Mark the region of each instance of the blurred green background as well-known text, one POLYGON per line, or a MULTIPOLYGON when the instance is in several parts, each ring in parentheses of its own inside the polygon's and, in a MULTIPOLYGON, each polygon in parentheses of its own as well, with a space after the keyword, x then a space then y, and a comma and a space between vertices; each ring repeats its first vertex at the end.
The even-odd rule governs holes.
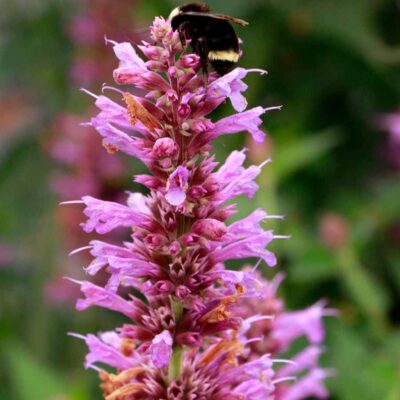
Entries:
MULTIPOLYGON (((265 168, 259 180, 261 189, 253 201, 240 204, 242 216, 257 206, 286 216, 285 221, 273 227, 281 234, 291 234, 291 240, 272 244, 281 262, 268 276, 283 270, 288 274, 281 291, 291 309, 304 307, 323 297, 340 311, 340 318, 327 318, 327 341, 323 364, 337 369, 337 376, 327 381, 334 400, 400 400, 400 136, 384 130, 379 122, 382 114, 395 112, 400 105, 400 5, 393 0, 231 0, 209 2, 214 10, 249 20, 250 26, 237 30, 244 42, 241 66, 265 68, 270 72, 267 77, 249 75, 247 97, 251 106, 284 104, 284 111, 271 113, 264 119, 269 138, 265 146, 254 146, 245 135, 225 138, 216 144, 218 159, 222 160, 231 150, 248 146, 252 162, 258 163, 271 155, 274 161, 265 168)), ((0 0, 0 399, 31 400, 86 400, 100 398, 96 373, 83 370, 84 344, 66 335, 71 331, 85 333, 112 328, 118 320, 114 314, 99 309, 78 313, 73 306, 77 290, 61 276, 82 277, 81 268, 89 261, 83 256, 67 257, 68 252, 90 240, 79 231, 80 214, 58 206, 58 202, 87 193, 104 198, 118 198, 124 189, 139 190, 131 182, 131 174, 144 170, 140 164, 122 157, 104 155, 95 133, 78 125, 93 115, 92 100, 78 89, 83 86, 98 93, 103 82, 112 83, 112 69, 116 64, 110 47, 105 46, 103 38, 138 41, 147 37, 142 31, 156 15, 166 15, 178 3, 165 0, 63 0, 0 0)), ((232 113, 228 103, 220 113, 232 113)))

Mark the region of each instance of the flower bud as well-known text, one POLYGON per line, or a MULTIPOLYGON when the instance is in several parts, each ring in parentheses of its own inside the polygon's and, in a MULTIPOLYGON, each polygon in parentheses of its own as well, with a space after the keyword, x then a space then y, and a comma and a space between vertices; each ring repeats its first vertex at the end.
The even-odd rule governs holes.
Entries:
POLYGON ((193 246, 197 244, 199 242, 200 238, 199 236, 191 233, 184 234, 186 235, 181 236, 180 241, 184 246, 193 246))
POLYGON ((194 68, 198 66, 199 66, 200 57, 198 55, 194 54, 186 54, 181 57, 177 64, 180 66, 178 67, 187 68, 194 68))
POLYGON ((168 68, 168 75, 172 78, 176 78, 177 73, 178 71, 176 67, 172 67, 168 68))
POLYGON ((166 92, 166 97, 169 102, 174 102, 178 99, 178 95, 177 95, 176 91, 175 91, 171 89, 166 92))
POLYGON ((154 59, 159 60, 161 57, 164 50, 162 47, 149 45, 144 45, 146 46, 138 46, 145 56, 151 59, 154 59))
POLYGON ((207 191, 202 186, 198 185, 193 185, 195 186, 191 186, 188 192, 188 194, 191 198, 195 199, 199 199, 206 196, 207 195, 207 191))
POLYGON ((224 223, 215 219, 209 218, 196 221, 192 228, 193 232, 194 232, 208 239, 213 240, 221 240, 226 233, 227 233, 227 229, 224 223))
POLYGON ((148 234, 144 239, 144 243, 148 246, 153 249, 162 246, 165 242, 166 240, 164 236, 159 234, 148 234))
POLYGON ((196 346, 200 346, 202 342, 202 338, 200 334, 196 332, 186 332, 184 333, 178 334, 176 338, 177 343, 182 344, 180 345, 196 346))
POLYGON ((175 292, 176 296, 180 299, 184 299, 186 297, 190 294, 190 289, 183 285, 179 285, 176 289, 175 292))
POLYGON ((191 111, 191 107, 187 104, 180 104, 178 107, 178 113, 181 118, 186 118, 190 115, 191 111))
POLYGON ((171 243, 169 247, 168 248, 169 252, 172 256, 176 256, 181 250, 181 246, 179 242, 175 241, 176 242, 171 243))
POLYGON ((155 293, 156 292, 158 294, 167 294, 172 292, 174 288, 172 283, 169 281, 165 280, 161 280, 161 281, 156 282, 152 287, 155 293))
POLYGON ((157 139, 153 146, 153 154, 154 158, 158 159, 173 158, 177 156, 178 152, 178 147, 174 140, 166 137, 164 138, 157 139))
POLYGON ((151 28, 151 38, 156 42, 162 42, 163 40, 170 31, 170 25, 162 18, 158 17, 154 20, 154 24, 151 28))

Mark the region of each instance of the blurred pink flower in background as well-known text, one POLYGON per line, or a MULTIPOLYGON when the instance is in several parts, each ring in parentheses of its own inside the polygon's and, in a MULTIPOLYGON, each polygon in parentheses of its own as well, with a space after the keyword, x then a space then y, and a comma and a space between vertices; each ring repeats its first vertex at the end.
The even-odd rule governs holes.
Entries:
POLYGON ((384 157, 391 166, 397 170, 400 170, 400 111, 381 115, 378 118, 378 124, 381 129, 385 131, 387 135, 381 149, 382 156, 384 157))
POLYGON ((15 259, 15 249, 10 243, 2 241, 0 241, 0 268, 4 268, 9 266, 15 259))
POLYGON ((327 213, 322 216, 320 220, 319 231, 319 236, 321 241, 323 242, 325 246, 331 249, 337 249, 343 246, 348 243, 350 230, 350 225, 348 221, 341 215, 336 213, 327 213))
MULTIPOLYGON (((104 151, 101 138, 86 127, 80 125, 89 119, 88 115, 92 115, 92 105, 87 109, 83 109, 79 115, 65 112, 58 114, 49 129, 50 133, 42 140, 44 148, 57 166, 51 175, 50 186, 61 202, 81 197, 86 193, 111 200, 118 200, 123 196, 124 164, 121 158, 113 156, 104 151)), ((66 26, 65 30, 74 47, 70 76, 74 97, 79 87, 100 86, 107 79, 109 70, 115 66, 115 61, 105 43, 105 35, 114 38, 132 38, 135 30, 132 11, 136 3, 131 0, 114 0, 111 8, 108 0, 89 0, 77 4, 78 13, 71 17, 66 26)), ((71 275, 78 263, 87 261, 88 257, 82 253, 73 261, 68 259, 55 271, 54 275, 45 286, 45 298, 49 304, 58 305, 76 300, 77 287, 61 277, 71 275)), ((61 228, 65 248, 73 248, 83 241, 82 231, 79 227, 82 218, 78 210, 68 207, 59 207, 55 214, 61 228)), ((102 282, 103 277, 99 275, 98 282, 102 282)), ((112 235, 118 237, 117 233, 112 235)))
POLYGON ((47 303, 56 306, 62 305, 76 301, 79 296, 79 290, 76 285, 61 276, 56 276, 50 280, 45 284, 44 291, 44 298, 47 303))
POLYGON ((85 117, 77 116, 70 114, 61 114, 55 121, 52 129, 54 134, 48 148, 50 156, 64 169, 56 173, 52 180, 51 186, 57 194, 64 200, 69 200, 81 196, 86 193, 90 193, 96 195, 100 193, 106 194, 107 186, 111 189, 113 185, 116 186, 123 172, 123 162, 117 157, 113 157, 102 149, 101 140, 85 127, 80 125, 85 117))

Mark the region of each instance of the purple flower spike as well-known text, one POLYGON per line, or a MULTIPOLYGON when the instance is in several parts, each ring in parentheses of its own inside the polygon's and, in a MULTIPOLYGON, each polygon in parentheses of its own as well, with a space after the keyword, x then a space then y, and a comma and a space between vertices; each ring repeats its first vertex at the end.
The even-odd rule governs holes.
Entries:
POLYGON ((268 227, 270 216, 261 208, 244 217, 233 218, 237 212, 234 200, 240 196, 253 197, 258 189, 256 179, 269 160, 259 165, 245 165, 245 150, 235 151, 219 166, 211 152, 213 139, 223 136, 248 131, 258 144, 266 137, 261 129, 263 113, 280 107, 255 107, 248 109, 244 93, 248 86, 242 81, 249 72, 266 73, 261 70, 237 68, 218 78, 212 73, 206 86, 198 55, 185 53, 178 32, 173 31, 168 20, 156 18, 151 28, 152 44, 144 42, 139 47, 143 60, 130 43, 112 43, 120 65, 113 73, 117 84, 130 85, 122 90, 106 87, 121 95, 121 101, 114 101, 103 95, 95 96, 98 115, 92 118, 90 124, 103 139, 103 145, 110 154, 120 151, 141 161, 148 171, 133 178, 148 189, 148 194, 129 193, 126 205, 85 196, 74 204, 83 204, 86 219, 81 225, 85 232, 103 235, 123 227, 125 242, 93 240, 70 255, 87 249, 93 258, 84 271, 91 276, 100 274, 108 280, 102 287, 86 281, 78 282, 83 296, 75 306, 80 311, 96 306, 120 313, 126 321, 120 328, 97 335, 77 336, 84 339, 89 349, 85 365, 99 371, 104 400, 200 399, 209 400, 301 400, 311 396, 326 398, 327 394, 323 381, 331 373, 318 366, 324 336, 323 317, 336 314, 321 301, 304 310, 288 311, 277 292, 283 276, 278 274, 271 282, 265 280, 257 269, 263 260, 270 267, 277 265, 276 256, 268 249, 272 240, 287 237, 275 234, 268 227), (228 98, 237 113, 213 122, 208 115, 228 98), (308 345, 294 357, 294 362, 282 358, 281 354, 287 351, 300 336, 306 339, 308 345), (255 266, 237 270, 227 269, 225 260, 255 259, 255 266), (144 89, 142 96, 130 94, 140 92, 135 89, 144 89))

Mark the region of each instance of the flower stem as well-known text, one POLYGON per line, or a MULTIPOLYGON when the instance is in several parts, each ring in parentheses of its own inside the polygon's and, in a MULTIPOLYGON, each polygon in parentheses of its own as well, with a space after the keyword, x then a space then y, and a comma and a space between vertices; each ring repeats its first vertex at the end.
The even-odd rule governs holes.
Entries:
POLYGON ((175 316, 176 322, 178 322, 182 317, 183 313, 183 309, 182 304, 177 301, 173 300, 172 296, 170 299, 173 312, 175 316))
POLYGON ((168 380, 171 384, 171 382, 179 377, 181 372, 182 357, 183 353, 183 348, 181 347, 176 347, 173 349, 173 353, 170 360, 168 372, 168 380))

